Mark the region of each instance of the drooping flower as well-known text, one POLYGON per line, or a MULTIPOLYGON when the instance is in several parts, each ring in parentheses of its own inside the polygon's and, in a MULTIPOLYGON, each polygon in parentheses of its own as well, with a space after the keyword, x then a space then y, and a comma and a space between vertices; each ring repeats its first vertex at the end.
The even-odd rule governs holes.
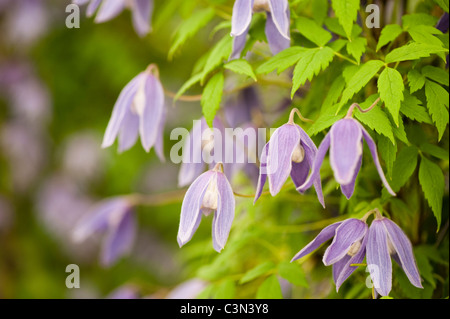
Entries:
POLYGON ((276 54, 290 46, 290 14, 289 5, 287 0, 236 0, 233 7, 232 22, 231 36, 234 37, 233 42, 233 50, 230 59, 235 59, 239 57, 245 45, 247 36, 252 18, 254 12, 258 12, 265 11, 267 16, 265 31, 268 42, 272 53, 276 54))
POLYGON ((72 239, 76 242, 82 242, 89 237, 95 234, 107 232, 103 242, 101 252, 101 263, 105 266, 109 266, 114 263, 117 259, 129 253, 133 245, 136 231, 136 224, 134 215, 131 204, 125 197, 120 197, 105 200, 95 205, 87 215, 79 221, 75 228, 72 239))
POLYGON ((140 134, 142 146, 148 152, 154 145, 157 154, 161 161, 164 161, 163 146, 163 129, 166 115, 166 111, 164 103, 164 91, 159 79, 157 68, 155 65, 151 64, 146 70, 140 73, 129 82, 121 92, 115 105, 103 139, 102 147, 105 148, 111 146, 118 135, 119 147, 119 153, 127 150, 133 146, 140 134))
POLYGON ((365 221, 353 218, 332 224, 323 229, 315 238, 292 258, 291 262, 303 257, 320 247, 324 243, 332 238, 334 239, 331 244, 326 250, 323 257, 323 262, 326 266, 333 265, 333 278, 335 282, 337 291, 342 284, 351 274, 358 267, 350 265, 360 263, 364 260, 365 254, 365 246, 368 229, 368 227, 365 221))
POLYGON ((388 184, 379 161, 376 145, 372 138, 360 123, 349 116, 334 123, 329 132, 325 137, 319 146, 316 159, 312 168, 311 174, 304 184, 297 188, 300 191, 306 191, 314 182, 318 178, 321 166, 326 153, 330 148, 330 161, 336 181, 340 184, 342 193, 349 199, 354 192, 355 182, 362 163, 363 139, 365 140, 369 148, 379 175, 385 187, 392 196, 396 195, 388 184))
POLYGON ((222 163, 218 163, 214 168, 200 175, 190 186, 185 195, 182 205, 177 240, 180 247, 189 242, 199 225, 203 214, 207 216, 212 213, 214 213, 212 225, 212 236, 214 249, 219 252, 223 249, 227 241, 235 213, 235 200, 232 188, 223 172, 223 167, 222 163))
POLYGON ((127 7, 132 11, 132 20, 134 28, 140 37, 144 36, 151 31, 151 20, 153 9, 153 0, 80 0, 73 0, 73 4, 82 5, 88 4, 86 15, 90 18, 98 10, 95 20, 96 23, 101 23, 109 21, 117 16, 127 7))
POLYGON ((416 287, 423 288, 414 256, 411 243, 399 226, 389 219, 382 216, 378 211, 375 218, 372 222, 367 235, 366 255, 367 264, 369 268, 370 274, 375 289, 381 296, 386 296, 390 293, 392 286, 392 266, 391 257, 396 261, 403 270, 411 283, 416 287))
MULTIPOLYGON (((289 175, 297 188, 305 182, 311 167, 313 167, 316 158, 317 148, 312 140, 302 128, 293 122, 294 112, 298 109, 293 109, 288 123, 283 125, 275 130, 268 143, 264 147, 260 159, 260 174, 256 192, 254 202, 261 196, 264 184, 268 178, 269 189, 272 196, 278 194, 289 175)), ((316 175, 313 182, 319 201, 325 207, 321 184, 320 175, 316 175)))

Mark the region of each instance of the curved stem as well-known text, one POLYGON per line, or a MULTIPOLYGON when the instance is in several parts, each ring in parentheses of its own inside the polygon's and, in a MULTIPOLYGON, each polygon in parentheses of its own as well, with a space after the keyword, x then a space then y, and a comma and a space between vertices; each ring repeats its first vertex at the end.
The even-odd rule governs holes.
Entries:
POLYGON ((378 97, 370 107, 366 109, 362 109, 358 103, 353 103, 350 107, 345 117, 346 118, 351 118, 352 116, 353 111, 355 107, 362 113, 366 113, 373 109, 377 104, 380 100, 380 97, 378 97))
POLYGON ((315 121, 310 120, 310 119, 303 117, 299 110, 297 108, 293 108, 290 113, 288 124, 294 124, 294 117, 296 113, 300 119, 305 122, 313 123, 315 121))

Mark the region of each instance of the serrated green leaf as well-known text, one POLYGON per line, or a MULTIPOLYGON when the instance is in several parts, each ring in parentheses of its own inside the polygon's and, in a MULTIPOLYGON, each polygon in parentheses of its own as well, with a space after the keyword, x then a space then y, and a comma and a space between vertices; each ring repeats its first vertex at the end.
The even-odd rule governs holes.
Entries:
POLYGON ((425 107, 423 106, 421 101, 416 97, 412 95, 405 91, 404 94, 404 100, 401 105, 400 112, 409 118, 418 122, 423 123, 432 124, 432 121, 425 107))
POLYGON ((215 14, 214 10, 211 8, 206 8, 196 12, 192 15, 186 20, 182 22, 175 33, 173 43, 169 51, 168 56, 170 60, 178 50, 191 38, 210 21, 211 21, 215 14))
POLYGON ((312 9, 311 7, 312 13, 312 15, 314 19, 318 25, 322 25, 324 21, 324 20, 328 15, 328 0, 315 0, 311 2, 312 9))
POLYGON ((322 70, 326 68, 333 59, 335 53, 328 47, 310 49, 305 52, 297 63, 293 73, 293 86, 291 92, 291 99, 293 97, 298 88, 302 85, 308 80, 310 80, 322 70))
POLYGON ((397 143, 393 144, 392 141, 384 136, 380 136, 378 139, 378 147, 379 153, 381 157, 385 162, 387 170, 387 174, 388 178, 392 179, 393 165, 396 158, 397 148, 397 143))
POLYGON ((402 76, 397 70, 392 68, 386 67, 381 73, 378 79, 377 85, 381 100, 384 102, 386 107, 391 114, 393 118, 396 125, 399 126, 399 114, 401 103, 404 99, 403 92, 404 88, 402 76))
POLYGON ((400 61, 415 60, 423 57, 427 57, 432 54, 436 54, 440 52, 447 52, 448 50, 438 46, 428 45, 430 44, 412 42, 412 43, 406 45, 395 49, 385 56, 385 63, 402 62, 400 61))
POLYGON ((234 298, 236 290, 236 287, 234 281, 227 279, 218 285, 216 289, 213 297, 216 299, 230 299, 234 298))
POLYGON ((277 54, 259 66, 256 70, 256 74, 267 74, 273 71, 278 69, 278 74, 279 74, 299 61, 302 56, 306 50, 306 49, 302 47, 295 46, 286 49, 277 54))
POLYGON ((331 126, 337 121, 341 119, 345 116, 345 111, 341 111, 339 114, 335 115, 336 114, 326 112, 321 114, 307 130, 308 135, 313 136, 321 132, 331 126))
POLYGON ((428 65, 422 68, 421 71, 423 75, 424 76, 443 85, 448 86, 449 86, 449 73, 444 70, 440 68, 428 65))
POLYGON ((435 124, 438 131, 439 136, 439 140, 441 139, 449 122, 449 115, 447 109, 449 105, 449 95, 447 91, 439 85, 432 81, 426 80, 425 87, 425 93, 427 101, 427 107, 432 119, 435 124))
POLYGON ((332 0, 331 3, 334 11, 338 19, 340 24, 343 28, 348 39, 351 39, 352 29, 354 20, 356 22, 357 12, 360 7, 360 0, 332 0))
POLYGON ((278 272, 281 277, 287 280, 291 283, 297 286, 308 287, 308 283, 307 283, 305 275, 303 271, 299 266, 298 264, 292 263, 286 261, 282 261, 278 266, 278 272))
POLYGON ((338 18, 331 18, 327 17, 324 21, 325 25, 327 28, 327 29, 336 34, 343 37, 346 37, 346 34, 342 26, 340 25, 339 20, 338 18))
POLYGON ((444 192, 445 185, 444 176, 440 167, 426 158, 422 157, 419 170, 419 180, 426 199, 433 212, 435 217, 437 221, 437 230, 439 230, 441 222, 442 207, 442 203, 444 192))
POLYGON ((382 47, 391 42, 395 40, 403 31, 403 30, 399 25, 395 24, 390 24, 385 26, 382 30, 377 44, 376 51, 379 51, 382 47))
POLYGON ((348 42, 346 48, 348 53, 353 56, 358 63, 359 65, 362 54, 366 51, 367 45, 367 38, 358 37, 348 42))
POLYGON ((203 74, 199 73, 195 75, 194 75, 184 83, 180 89, 179 89, 174 98, 174 102, 175 101, 181 96, 190 88, 197 83, 199 83, 202 77, 202 75, 203 74))
POLYGON ((437 158, 444 160, 449 160, 449 151, 439 147, 439 146, 427 143, 424 143, 420 145, 420 147, 421 151, 437 158))
POLYGON ((409 71, 407 76, 409 85, 410 87, 410 93, 413 93, 421 89, 425 84, 425 78, 420 72, 415 69, 413 69, 409 71))
POLYGON ((217 111, 220 107, 220 103, 222 98, 224 83, 224 77, 223 72, 219 72, 212 77, 211 78, 206 85, 203 91, 202 97, 201 99, 202 111, 206 121, 209 126, 212 127, 212 123, 217 111))
POLYGON ((397 157, 394 163, 393 168, 392 181, 390 181, 390 185, 394 192, 398 192, 402 186, 406 184, 406 183, 413 173, 417 165, 418 150, 415 146, 403 147, 398 153, 397 157))
POLYGON ((246 75, 251 78, 255 81, 257 81, 256 75, 254 73, 251 65, 244 59, 237 59, 229 62, 224 65, 224 68, 232 71, 238 74, 245 75, 246 75))
POLYGON ((434 35, 438 34, 442 34, 442 32, 437 29, 433 26, 419 25, 415 25, 408 28, 408 32, 413 40, 418 43, 423 43, 435 46, 443 46, 443 44, 441 40, 434 35))
POLYGON ((331 40, 332 36, 329 32, 325 30, 318 25, 317 25, 315 21, 304 17, 298 17, 296 20, 296 26, 299 32, 306 38, 320 47, 323 46, 331 40))
POLYGON ((222 65, 225 60, 227 60, 231 53, 232 47, 232 39, 229 35, 225 35, 213 48, 210 53, 203 69, 201 83, 202 85, 210 73, 214 70, 219 66, 222 65))
POLYGON ((283 298, 281 288, 278 280, 276 275, 271 275, 264 281, 258 289, 256 295, 256 299, 281 299, 283 298))
POLYGON ((403 14, 402 19, 403 26, 405 30, 411 27, 417 26, 420 25, 431 26, 435 26, 438 19, 429 14, 421 13, 415 13, 413 14, 404 15, 403 14))
POLYGON ((261 264, 253 268, 245 273, 241 278, 239 282, 239 284, 243 284, 251 281, 257 278, 266 274, 270 271, 275 268, 275 264, 272 262, 268 261, 261 264))
POLYGON ((447 0, 434 0, 434 2, 438 4, 444 11, 448 13, 449 11, 449 1, 447 0))

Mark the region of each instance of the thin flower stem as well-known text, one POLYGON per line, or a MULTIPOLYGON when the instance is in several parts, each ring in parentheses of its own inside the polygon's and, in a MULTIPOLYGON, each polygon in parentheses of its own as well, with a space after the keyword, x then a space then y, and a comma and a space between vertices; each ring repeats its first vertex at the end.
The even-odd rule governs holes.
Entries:
POLYGON ((358 62, 351 59, 343 55, 338 52, 334 51, 334 54, 339 57, 350 62, 355 65, 359 65, 359 63, 358 62))
POLYGON ((149 195, 136 193, 132 194, 126 196, 132 205, 137 205, 156 206, 165 205, 180 202, 183 198, 185 194, 186 190, 184 189, 179 190, 158 194, 149 195))
POLYGON ((329 225, 330 224, 341 221, 344 217, 342 216, 338 216, 340 217, 335 217, 328 219, 321 220, 316 222, 309 223, 298 225, 274 225, 267 229, 267 231, 276 232, 284 232, 293 233, 306 232, 314 230, 322 229, 324 227, 329 225))
POLYGON ((302 121, 310 123, 314 123, 315 122, 307 118, 303 117, 299 110, 297 108, 293 108, 290 113, 289 118, 288 124, 294 124, 294 117, 296 113, 298 116, 302 121))
POLYGON ((358 103, 353 103, 348 110, 347 114, 346 114, 345 118, 351 118, 353 113, 354 108, 356 107, 362 113, 366 113, 373 109, 378 103, 380 101, 380 97, 378 97, 375 101, 370 107, 366 109, 362 109, 358 103))
POLYGON ((351 267, 365 267, 368 265, 365 263, 353 263, 355 264, 350 264, 351 267))

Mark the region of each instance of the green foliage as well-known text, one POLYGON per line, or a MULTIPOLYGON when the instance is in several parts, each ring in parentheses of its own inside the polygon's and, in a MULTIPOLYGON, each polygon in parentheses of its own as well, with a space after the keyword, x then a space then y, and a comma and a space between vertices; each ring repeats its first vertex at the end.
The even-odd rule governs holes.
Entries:
POLYGON ((396 125, 399 126, 399 114, 401 103, 404 99, 403 92, 404 88, 403 81, 401 74, 395 69, 386 67, 381 73, 377 83, 380 96, 381 100, 385 103, 386 107, 392 116, 396 125))
POLYGON ((220 102, 221 102, 224 84, 224 75, 222 71, 213 75, 206 85, 203 91, 201 102, 202 108, 202 112, 208 125, 212 128, 212 123, 217 111, 220 107, 220 102))

